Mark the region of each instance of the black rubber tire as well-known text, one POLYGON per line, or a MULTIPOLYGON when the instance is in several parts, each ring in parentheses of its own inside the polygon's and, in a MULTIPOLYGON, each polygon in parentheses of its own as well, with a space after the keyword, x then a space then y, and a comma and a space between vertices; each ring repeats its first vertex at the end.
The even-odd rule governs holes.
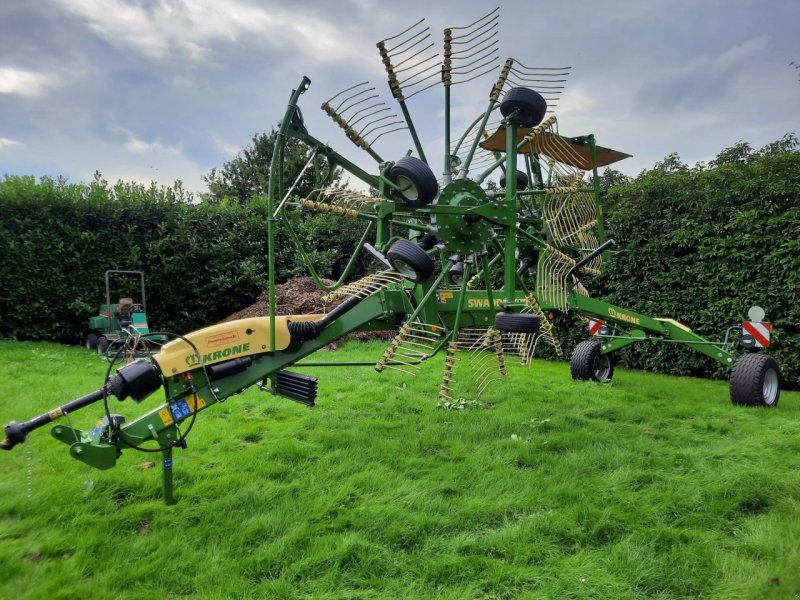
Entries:
POLYGON ((99 336, 96 347, 98 354, 104 357, 106 356, 106 352, 111 342, 104 336, 99 336))
POLYGON ((464 267, 464 263, 459 261, 454 264, 448 272, 447 277, 451 285, 461 286, 463 282, 464 267))
MULTIPOLYGON (((517 170, 516 180, 517 182, 517 191, 526 190, 529 182, 527 174, 523 171, 517 170)), ((506 176, 505 174, 500 177, 499 184, 501 188, 505 189, 506 176)))
POLYGON ((500 110, 503 116, 507 117, 517 110, 517 121, 520 126, 525 127, 534 127, 541 123, 547 111, 547 101, 537 92, 528 88, 519 87, 508 90, 500 106, 500 110))
POLYGON ((84 343, 85 347, 89 350, 96 350, 99 338, 98 334, 94 332, 90 332, 85 335, 84 343))
POLYGON ((540 320, 538 316, 530 313, 520 313, 498 312, 495 317, 494 327, 501 331, 517 333, 538 333, 540 326, 540 320))
POLYGON ((610 354, 605 355, 601 354, 602 346, 600 342, 587 340, 579 343, 574 349, 570 359, 570 367, 571 375, 574 380, 582 380, 586 381, 590 380, 600 382, 609 381, 613 378, 614 368, 614 362, 610 354))
POLYGON ((410 280, 416 283, 421 283, 429 279, 435 269, 435 264, 433 260, 421 247, 406 239, 400 239, 392 245, 386 255, 393 268, 410 280))
POLYGON ((412 208, 420 208, 432 203, 439 191, 438 183, 435 175, 428 165, 420 159, 408 156, 400 159, 389 169, 388 178, 394 183, 402 187, 408 186, 407 190, 397 193, 402 197, 406 205, 412 208))
POLYGON ((780 385, 781 381, 780 372, 776 361, 770 355, 759 353, 748 353, 739 357, 734 364, 730 380, 730 393, 731 401, 734 405, 747 406, 754 406, 771 408, 777 406, 780 395, 780 385))

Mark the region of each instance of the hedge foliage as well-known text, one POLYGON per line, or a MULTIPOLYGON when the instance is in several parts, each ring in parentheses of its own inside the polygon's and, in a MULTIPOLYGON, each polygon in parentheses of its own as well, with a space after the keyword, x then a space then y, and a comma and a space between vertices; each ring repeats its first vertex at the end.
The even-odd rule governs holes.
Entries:
MULTIPOLYGON (((147 275, 149 316, 153 328, 182 333, 216 321, 252 302, 266 283, 266 210, 262 199, 248 202, 192 203, 180 187, 160 188, 121 183, 111 188, 100 178, 89 184, 70 184, 62 180, 7 176, 0 185, 0 336, 77 342, 104 299, 103 275, 107 269, 142 270, 147 275)), ((800 152, 782 151, 757 155, 737 152, 733 159, 719 161, 710 168, 688 168, 671 158, 628 183, 613 187, 608 194, 607 228, 618 244, 618 252, 599 279, 585 282, 593 295, 650 316, 675 318, 711 340, 721 340, 729 327, 742 323, 751 305, 762 305, 775 328, 773 353, 781 366, 786 382, 797 388, 800 379, 800 152)), ((338 277, 361 232, 361 223, 323 215, 305 216, 293 212, 291 218, 300 239, 322 277, 338 277)), ((722 375, 719 365, 700 354, 674 344, 641 343, 619 352, 623 365, 677 374, 722 375)), ((285 231, 279 230, 275 244, 278 281, 306 273, 285 231)), ((556 318, 557 331, 568 353, 586 332, 567 317, 556 318)), ((354 277, 370 270, 366 256, 357 262, 354 277)), ((119 295, 137 295, 122 289, 119 295)))
MULTIPOLYGON (((245 205, 237 203, 191 203, 180 187, 162 188, 120 183, 112 188, 99 178, 90 184, 70 184, 63 180, 7 176, 0 184, 0 337, 77 342, 86 330, 89 316, 96 314, 105 297, 104 274, 107 269, 142 270, 146 275, 148 315, 151 328, 181 333, 210 324, 251 303, 265 286, 267 278, 266 206, 256 199, 245 205)), ((321 277, 338 276, 344 253, 351 253, 362 225, 294 214, 293 223, 321 277)), ((295 251, 285 232, 279 232, 275 242, 278 282, 302 273, 295 251)), ((127 295, 138 299, 139 293, 120 276, 112 301, 127 295)), ((357 265, 363 272, 365 260, 357 265)))
MULTIPOLYGON (((618 242, 619 253, 609 263, 602 278, 591 286, 597 297, 650 316, 675 318, 711 340, 723 340, 727 328, 746 320, 749 307, 757 304, 766 310, 766 319, 774 324, 772 355, 777 359, 786 382, 795 387, 800 384, 800 152, 783 152, 747 161, 721 165, 711 169, 652 169, 627 185, 615 187, 609 192, 607 222, 610 235, 618 242)), ((620 353, 624 365, 676 374, 714 375, 722 372, 715 362, 696 352, 670 344, 638 343, 620 353)))

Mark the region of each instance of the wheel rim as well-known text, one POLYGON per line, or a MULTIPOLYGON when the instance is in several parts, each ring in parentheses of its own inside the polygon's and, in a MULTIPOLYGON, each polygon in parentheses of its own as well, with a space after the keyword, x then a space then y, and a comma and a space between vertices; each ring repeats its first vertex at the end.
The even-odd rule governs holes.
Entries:
POLYGON ((763 400, 765 405, 773 405, 776 401, 779 388, 779 380, 778 375, 775 369, 769 369, 765 374, 764 380, 762 386, 762 390, 763 400))
POLYGON ((401 259, 395 259, 392 264, 396 271, 397 271, 409 279, 416 280, 418 276, 417 272, 409 265, 401 259))
POLYGON ((400 174, 395 180, 395 184, 401 189, 400 193, 407 201, 412 202, 416 201, 419 197, 419 192, 413 181, 409 178, 400 174))
POLYGON ((603 381, 609 378, 611 367, 611 361, 609 356, 607 355, 598 354, 595 359, 593 369, 594 376, 597 381, 603 381))

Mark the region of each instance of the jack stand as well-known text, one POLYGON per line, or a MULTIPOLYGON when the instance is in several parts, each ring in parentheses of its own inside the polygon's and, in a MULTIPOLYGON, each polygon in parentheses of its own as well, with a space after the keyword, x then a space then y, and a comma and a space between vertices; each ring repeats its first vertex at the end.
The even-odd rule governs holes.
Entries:
POLYGON ((163 496, 164 500, 167 505, 174 505, 176 502, 173 492, 173 456, 172 448, 162 451, 163 459, 163 496))

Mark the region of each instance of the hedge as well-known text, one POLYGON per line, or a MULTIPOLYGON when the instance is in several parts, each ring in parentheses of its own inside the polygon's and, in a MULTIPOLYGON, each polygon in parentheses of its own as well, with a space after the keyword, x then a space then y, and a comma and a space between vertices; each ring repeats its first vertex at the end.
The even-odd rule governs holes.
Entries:
MULTIPOLYGON (((190 203, 181 190, 122 184, 109 188, 103 181, 74 185, 60 180, 7 176, 0 184, 0 337, 77 342, 104 297, 103 276, 106 269, 140 269, 147 275, 149 317, 154 328, 178 332, 189 331, 218 320, 253 301, 266 282, 266 226, 264 201, 241 204, 190 203)), ((774 327, 774 353, 791 388, 800 383, 800 153, 787 151, 751 162, 672 172, 659 168, 644 173, 633 182, 613 188, 608 193, 607 228, 618 244, 618 252, 600 277, 585 283, 593 295, 650 316, 676 318, 710 339, 721 340, 729 327, 742 323, 751 305, 762 305, 774 327)), ((322 276, 338 276, 362 229, 358 222, 320 215, 305 218, 294 212, 292 218, 301 239, 322 276)), ((624 349, 618 354, 623 365, 676 374, 722 376, 725 372, 713 361, 682 346, 647 342, 624 349)), ((278 281, 305 273, 284 231, 279 232, 275 243, 278 281)), ((570 315, 556 317, 556 330, 568 352, 586 332, 570 315)), ((357 265, 354 276, 371 269, 365 257, 357 265)))
MULTIPOLYGON (((104 301, 104 274, 107 269, 140 270, 146 275, 148 316, 153 329, 183 333, 214 322, 251 303, 266 285, 267 270, 266 211, 263 202, 222 204, 190 203, 180 189, 119 183, 111 189, 101 180, 88 185, 44 178, 6 176, 0 185, 0 337, 77 343, 86 330, 89 319, 104 301)), ((293 221, 322 277, 337 276, 342 266, 339 256, 351 250, 360 228, 314 216, 305 218, 295 213, 293 221)), ((296 254, 284 231, 280 233, 275 242, 278 282, 301 273, 296 254)), ((140 295, 129 287, 120 287, 117 296, 140 295)), ((363 271, 366 267, 366 258, 356 266, 363 271)))

